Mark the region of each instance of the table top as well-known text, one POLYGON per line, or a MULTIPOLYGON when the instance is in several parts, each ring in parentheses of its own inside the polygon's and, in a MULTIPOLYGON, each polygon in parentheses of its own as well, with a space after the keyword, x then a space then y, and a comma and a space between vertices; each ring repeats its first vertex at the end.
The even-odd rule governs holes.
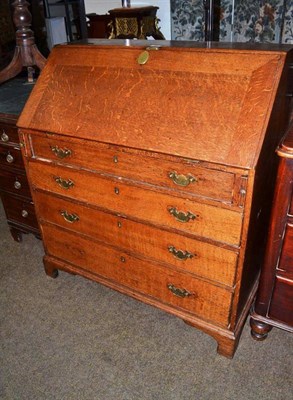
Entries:
POLYGON ((143 7, 125 7, 112 9, 107 12, 111 15, 135 15, 148 13, 152 12, 156 12, 159 8, 160 7, 152 6, 147 6, 143 7))
POLYGON ((20 77, 7 81, 0 85, 0 114, 5 114, 18 116, 22 110, 35 84, 28 84, 25 78, 20 77))

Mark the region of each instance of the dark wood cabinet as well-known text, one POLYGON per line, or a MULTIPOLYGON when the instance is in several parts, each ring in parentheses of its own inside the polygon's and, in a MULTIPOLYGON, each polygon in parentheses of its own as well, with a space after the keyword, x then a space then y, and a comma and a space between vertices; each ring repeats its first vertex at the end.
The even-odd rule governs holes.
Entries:
POLYGON ((157 13, 158 7, 152 6, 144 6, 146 7, 116 8, 108 11, 108 14, 103 15, 91 14, 87 15, 88 20, 87 24, 88 28, 88 38, 130 39, 136 38, 139 39, 146 39, 149 37, 159 40, 163 40, 165 39, 159 27, 159 20, 156 15, 157 13))
POLYGON ((290 77, 293 53, 290 47, 252 46, 219 44, 204 45, 191 42, 153 41, 151 48, 148 41, 92 41, 87 45, 78 43, 54 48, 18 121, 19 131, 24 145, 22 151, 45 247, 44 265, 47 275, 54 277, 61 270, 84 276, 173 314, 214 337, 218 343, 218 352, 228 357, 233 357, 256 291, 263 257, 277 167, 276 148, 287 127, 290 98, 286 94, 290 77))
POLYGON ((279 166, 272 213, 267 246, 266 255, 262 269, 259 288, 251 318, 252 337, 258 340, 262 340, 266 338, 269 331, 274 326, 293 332, 293 198, 292 194, 293 186, 293 122, 285 138, 277 149, 277 153, 279 157, 279 166))
POLYGON ((39 231, 33 203, 22 158, 16 123, 19 114, 24 106, 25 102, 31 91, 32 85, 27 84, 26 79, 18 78, 0 85, 0 196, 3 204, 11 234, 16 241, 21 241, 22 233, 32 233, 39 237, 39 231))

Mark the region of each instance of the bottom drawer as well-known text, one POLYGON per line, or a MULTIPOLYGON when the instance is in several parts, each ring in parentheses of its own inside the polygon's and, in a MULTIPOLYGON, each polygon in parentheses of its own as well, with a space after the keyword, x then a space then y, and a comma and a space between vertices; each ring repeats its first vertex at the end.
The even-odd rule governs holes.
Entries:
POLYGON ((6 214, 8 220, 24 225, 34 228, 38 229, 38 225, 35 213, 34 205, 31 199, 23 199, 12 196, 2 192, 1 197, 6 214))
POLYGON ((137 258, 120 251, 85 238, 50 225, 44 224, 42 230, 44 242, 47 254, 74 265, 80 268, 80 275, 85 270, 127 287, 145 295, 150 296, 164 303, 193 314, 225 328, 229 323, 229 316, 232 297, 232 293, 221 287, 215 286, 186 274, 158 264, 137 258))
POLYGON ((270 305, 268 316, 273 319, 287 324, 293 327, 293 281, 279 277, 277 277, 270 305))

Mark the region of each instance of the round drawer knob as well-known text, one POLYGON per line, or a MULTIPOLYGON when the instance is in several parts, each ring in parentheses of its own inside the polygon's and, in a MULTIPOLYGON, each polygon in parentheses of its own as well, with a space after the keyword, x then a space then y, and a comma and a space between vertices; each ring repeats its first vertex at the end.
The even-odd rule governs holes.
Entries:
POLYGON ((21 214, 23 218, 27 218, 28 216, 28 212, 26 210, 22 210, 21 214))
POLYGON ((3 129, 3 133, 1 135, 1 141, 6 142, 10 141, 9 140, 9 137, 4 131, 3 129))
POLYGON ((17 180, 14 182, 14 188, 18 190, 21 189, 21 185, 22 186, 20 182, 17 180))
POLYGON ((6 158, 6 161, 9 163, 13 163, 14 161, 14 157, 9 153, 6 158))

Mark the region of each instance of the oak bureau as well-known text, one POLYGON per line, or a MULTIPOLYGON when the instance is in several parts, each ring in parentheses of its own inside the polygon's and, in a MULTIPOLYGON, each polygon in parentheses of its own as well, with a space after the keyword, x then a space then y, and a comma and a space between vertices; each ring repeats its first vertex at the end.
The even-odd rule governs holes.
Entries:
POLYGON ((218 352, 228 357, 233 356, 256 290, 264 249, 277 165, 276 147, 288 124, 292 74, 292 52, 289 47, 249 47, 241 46, 160 41, 91 41, 61 46, 54 48, 18 121, 19 132, 23 154, 45 248, 44 266, 48 276, 56 277, 58 269, 87 277, 173 314, 214 337, 218 343, 218 352))

